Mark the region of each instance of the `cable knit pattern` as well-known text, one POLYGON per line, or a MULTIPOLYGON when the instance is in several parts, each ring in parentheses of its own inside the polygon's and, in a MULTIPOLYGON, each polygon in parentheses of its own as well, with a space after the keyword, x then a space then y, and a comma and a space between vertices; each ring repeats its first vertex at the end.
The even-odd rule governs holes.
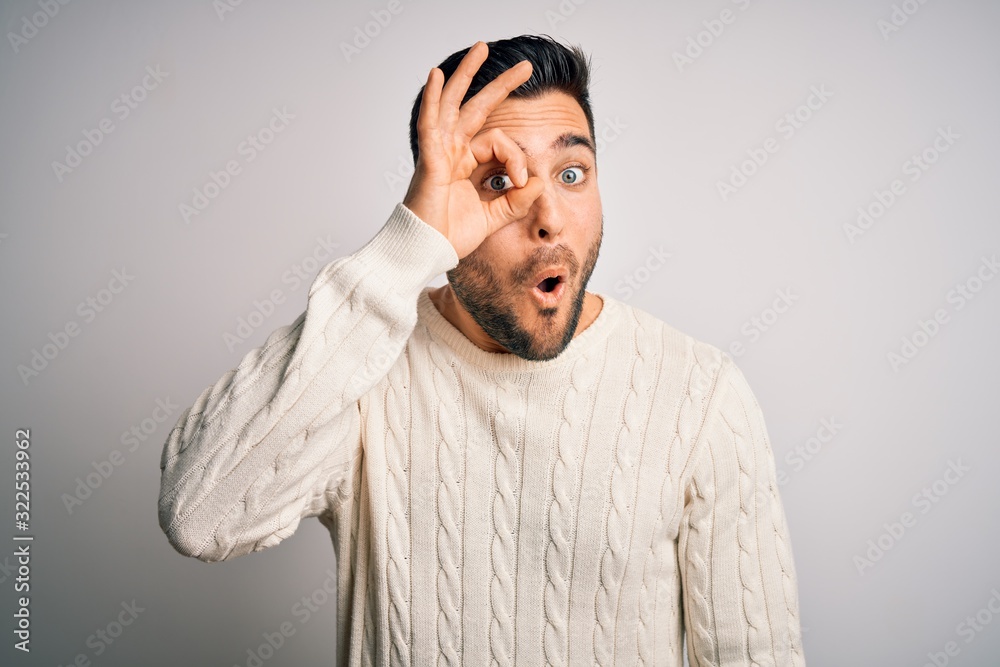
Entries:
MULTIPOLYGON (((796 667, 805 666, 805 659, 802 649, 801 624, 799 617, 795 569, 790 546, 784 537, 788 535, 788 529, 784 514, 783 509, 777 509, 773 517, 773 524, 774 536, 777 546, 777 554, 782 570, 782 587, 788 621, 787 628, 776 628, 782 641, 787 647, 790 657, 790 664, 796 667)), ((772 484, 771 489, 773 503, 780 508, 781 504, 776 486, 772 484)))
POLYGON ((630 384, 622 412, 622 422, 617 434, 614 451, 616 458, 610 481, 610 506, 605 525, 607 543, 601 559, 600 584, 595 599, 594 659, 596 664, 607 665, 614 663, 615 637, 618 615, 618 598, 631 544, 631 532, 636 503, 636 478, 643 450, 644 432, 648 424, 648 411, 652 408, 648 396, 655 379, 656 364, 650 341, 640 319, 632 322, 634 351, 630 372, 630 384))
MULTIPOLYGON (((710 616, 693 595, 688 601, 695 617, 690 623, 707 629, 708 638, 692 646, 692 663, 727 664, 740 659, 756 665, 803 665, 797 599, 787 596, 787 582, 796 580, 787 545, 787 530, 783 510, 777 496, 774 461, 760 409, 741 371, 726 357, 713 401, 715 417, 701 438, 699 460, 691 480, 696 490, 713 489, 719 497, 711 498, 709 493, 694 493, 689 504, 692 519, 688 532, 679 536, 691 554, 716 551, 712 564, 721 574, 707 573, 714 584, 708 594, 714 616, 710 616), (719 600, 739 598, 738 614, 717 612, 719 600), (715 518, 711 525, 693 519, 710 507, 715 518), (714 546, 735 543, 736 549, 723 549, 714 546), (735 577, 722 575, 735 571, 735 577)), ((691 579, 696 580, 705 575, 691 557, 691 579)))
MULTIPOLYGON (((700 344, 696 345, 694 339, 687 337, 685 341, 685 350, 690 361, 683 392, 679 400, 673 438, 664 465, 663 479, 659 496, 659 510, 650 547, 645 560, 641 586, 637 646, 640 665, 652 664, 656 655, 669 654, 671 660, 679 660, 682 646, 671 643, 672 636, 665 636, 666 645, 659 645, 654 626, 656 611, 657 587, 664 565, 663 560, 668 554, 673 557, 674 552, 665 548, 664 535, 669 525, 673 525, 675 513, 680 510, 671 473, 671 466, 686 462, 691 453, 694 440, 704 420, 707 390, 711 387, 721 361, 719 350, 700 344)), ((673 626, 676 622, 677 609, 671 597, 669 624, 673 626)))
POLYGON ((374 615, 377 606, 376 601, 376 589, 374 579, 374 568, 369 568, 364 598, 366 602, 363 620, 364 625, 363 632, 363 643, 360 663, 366 667, 371 667, 375 664, 377 652, 375 633, 376 629, 374 615))
MULTIPOLYGON (((703 487, 694 482, 691 492, 692 497, 697 500, 685 520, 688 538, 681 537, 682 574, 684 589, 684 604, 691 647, 713 647, 714 638, 711 630, 716 624, 710 598, 711 562, 710 555, 714 546, 711 541, 712 521, 712 504, 715 498, 715 488, 711 478, 707 478, 703 487), (708 544, 708 548, 688 548, 690 537, 695 538, 695 544, 708 544)), ((717 653, 706 654, 703 648, 691 662, 692 666, 703 667, 713 667, 720 664, 717 653)), ((740 604, 737 599, 730 604, 740 604)))
MULTIPOLYGON (((755 567, 759 550, 756 531, 770 531, 775 541, 774 556, 779 564, 782 581, 782 600, 787 614, 798 624, 796 605, 788 600, 789 583, 794 577, 792 564, 783 536, 786 530, 774 479, 760 474, 760 467, 766 467, 773 457, 769 444, 764 440, 757 449, 753 449, 753 437, 750 431, 753 416, 760 410, 755 400, 749 405, 742 401, 733 401, 727 404, 723 417, 733 439, 740 471, 740 513, 738 521, 738 532, 740 547, 740 575, 744 590, 743 608, 747 629, 747 645, 751 656, 758 664, 771 664, 773 655, 786 655, 791 646, 798 646, 800 639, 791 640, 784 632, 777 637, 768 636, 769 627, 760 623, 754 611, 763 605, 763 584, 760 569, 755 567), (772 517, 769 525, 754 519, 760 514, 772 517), (780 643, 767 650, 767 642, 780 643), (756 459, 762 453, 766 455, 761 462, 756 459)), ((791 664, 801 661, 801 656, 795 656, 791 664)), ((741 391, 737 384, 736 392, 741 391)))
MULTIPOLYGON (((365 584, 358 577, 359 564, 357 558, 349 557, 349 579, 341 584, 347 589, 338 601, 338 618, 339 626, 342 630, 339 636, 346 638, 350 636, 350 618, 347 612, 351 605, 355 593, 354 589, 365 584)), ((353 494, 351 506, 351 525, 349 541, 345 547, 352 552, 360 540, 361 516, 361 476, 363 456, 358 456, 356 460, 358 465, 356 472, 352 473, 356 476, 353 485, 353 494)), ((342 642, 338 645, 340 656, 349 656, 350 642, 342 642)), ((341 663, 346 662, 341 657, 341 663)), ((338 595, 341 590, 338 586, 338 595)))
POLYGON ((462 625, 462 589, 461 585, 462 547, 461 511, 464 501, 462 478, 464 474, 464 454, 460 429, 461 416, 454 408, 463 404, 460 389, 449 359, 440 347, 432 347, 431 352, 434 394, 438 397, 439 404, 436 410, 439 438, 436 451, 437 469, 440 481, 437 488, 436 499, 437 515, 439 520, 437 532, 438 566, 437 586, 438 596, 437 632, 440 653, 438 663, 444 665, 461 665, 462 625))
POLYGON ((575 508, 579 495, 582 455, 586 444, 578 435, 583 429, 588 417, 586 396, 602 367, 588 356, 581 356, 573 365, 569 373, 569 383, 562 401, 562 420, 559 426, 557 452, 552 472, 551 492, 552 498, 548 511, 549 540, 545 555, 547 581, 544 599, 546 623, 543 646, 545 659, 549 665, 567 665, 570 651, 568 628, 570 586, 574 536, 575 508))
POLYGON ((479 348, 437 310, 426 282, 459 264, 449 240, 399 203, 378 233, 359 249, 322 267, 308 290, 306 309, 198 395, 167 436, 160 461, 159 524, 177 552, 208 562, 223 561, 279 545, 308 517, 317 517, 330 532, 339 558, 338 571, 337 658, 348 665, 634 664, 682 667, 685 636, 690 667, 805 666, 792 541, 778 490, 773 457, 760 406, 741 371, 723 351, 677 330, 652 315, 597 291, 587 297, 597 314, 553 360, 532 361, 479 348))
MULTIPOLYGON (((754 531, 757 525, 751 520, 758 500, 755 491, 755 463, 747 442, 747 434, 744 429, 745 421, 739 416, 723 412, 723 418, 731 431, 736 453, 736 460, 739 467, 738 479, 739 511, 737 522, 737 536, 740 552, 737 560, 739 577, 742 585, 742 601, 743 619, 746 623, 747 644, 751 660, 755 663, 761 663, 761 658, 756 652, 760 646, 762 628, 755 625, 752 610, 761 608, 762 604, 759 576, 753 569, 757 547, 754 531)), ((729 403, 727 407, 729 411, 742 408, 729 403)))
POLYGON ((499 378, 495 389, 496 412, 494 416, 494 428, 496 451, 494 468, 495 492, 493 499, 493 522, 494 532, 491 548, 491 564, 493 575, 490 591, 490 601, 493 618, 490 627, 490 643, 494 665, 514 665, 515 654, 514 647, 515 634, 514 619, 516 609, 515 588, 518 518, 518 490, 521 483, 517 448, 521 421, 518 413, 523 401, 518 388, 503 378, 499 378))
POLYGON ((388 426, 385 449, 388 477, 386 485, 388 518, 387 532, 388 562, 386 576, 389 593, 389 635, 391 639, 390 665, 409 665, 410 620, 411 616, 410 602, 412 595, 410 587, 410 540, 408 515, 409 507, 409 449, 408 428, 406 424, 407 402, 397 397, 397 387, 408 385, 407 377, 403 375, 386 384, 384 421, 388 426))
MULTIPOLYGON (((335 536, 338 544, 347 545, 349 549, 354 549, 359 537, 362 458, 358 450, 353 460, 349 477, 337 490, 337 497, 332 500, 334 506, 318 514, 318 519, 335 536)), ((346 612, 351 607, 355 589, 359 584, 357 575, 358 558, 341 558, 338 563, 338 579, 344 582, 338 589, 337 634, 341 637, 350 636, 350 619, 346 612)), ((348 664, 350 643, 342 641, 337 644, 337 664, 348 664)))

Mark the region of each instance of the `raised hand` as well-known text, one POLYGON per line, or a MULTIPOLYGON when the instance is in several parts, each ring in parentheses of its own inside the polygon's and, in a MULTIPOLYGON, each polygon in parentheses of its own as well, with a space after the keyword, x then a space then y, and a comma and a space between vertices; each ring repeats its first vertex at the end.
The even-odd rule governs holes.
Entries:
POLYGON ((480 40, 470 49, 441 91, 445 75, 437 66, 431 69, 424 89, 417 122, 418 157, 413 176, 403 202, 414 214, 448 238, 460 259, 472 252, 488 236, 507 224, 525 216, 545 186, 541 178, 528 176, 525 155, 509 136, 497 128, 477 135, 489 114, 516 88, 531 77, 532 67, 530 61, 522 61, 504 72, 461 106, 462 100, 474 75, 488 56, 488 46, 480 40), (514 186, 502 195, 482 201, 476 185, 468 179, 477 167, 495 159, 503 164, 514 186))

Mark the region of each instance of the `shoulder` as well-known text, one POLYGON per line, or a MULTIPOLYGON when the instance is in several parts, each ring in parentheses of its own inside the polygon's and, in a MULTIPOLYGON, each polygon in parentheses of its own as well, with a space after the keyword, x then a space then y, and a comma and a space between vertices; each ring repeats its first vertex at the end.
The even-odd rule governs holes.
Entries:
POLYGON ((730 366, 736 367, 732 358, 720 348, 693 336, 649 312, 601 293, 601 297, 613 305, 618 317, 617 335, 635 340, 638 348, 652 348, 662 355, 667 366, 681 372, 693 385, 692 389, 701 394, 712 387, 730 366))

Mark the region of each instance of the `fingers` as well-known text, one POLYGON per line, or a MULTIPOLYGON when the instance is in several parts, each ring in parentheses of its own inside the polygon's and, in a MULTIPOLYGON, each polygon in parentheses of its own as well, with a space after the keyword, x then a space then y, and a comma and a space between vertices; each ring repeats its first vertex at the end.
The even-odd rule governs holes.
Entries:
POLYGON ((527 167, 527 159, 524 153, 510 137, 500 129, 495 128, 476 136, 470 141, 470 148, 476 160, 479 165, 486 164, 495 160, 503 164, 514 185, 519 188, 524 187, 528 180, 527 167))
POLYGON ((439 99, 436 116, 440 128, 450 130, 453 126, 468 139, 477 133, 490 113, 515 89, 530 78, 533 69, 530 61, 522 61, 504 72, 486 85, 462 107, 462 101, 476 73, 488 57, 489 49, 485 42, 479 41, 471 47, 445 85, 439 99))
POLYGON ((527 171, 527 158, 515 142, 503 131, 495 128, 474 137, 470 143, 470 147, 479 165, 497 161, 503 164, 515 187, 510 189, 503 195, 483 202, 488 222, 488 234, 513 221, 525 217, 536 199, 540 196, 544 188, 544 181, 539 177, 529 178, 527 171))
POLYGON ((488 234, 491 234, 507 224, 525 217, 536 199, 540 196, 544 189, 543 179, 536 177, 531 177, 523 188, 512 188, 502 196, 483 203, 487 213, 488 229, 488 234))
POLYGON ((418 117, 418 125, 422 124, 424 127, 431 128, 436 127, 439 114, 441 91, 443 76, 439 68, 435 67, 430 70, 424 89, 418 117))
POLYGON ((489 114, 516 88, 531 77, 532 67, 530 61, 523 61, 505 71, 485 86, 463 106, 461 102, 474 76, 488 56, 488 46, 481 40, 471 47, 446 83, 442 71, 435 67, 429 72, 422 96, 417 122, 417 140, 421 155, 436 163, 450 154, 451 168, 459 178, 467 178, 477 166, 458 159, 464 145, 470 146, 478 164, 492 161, 494 157, 506 166, 512 180, 516 186, 523 187, 528 180, 525 156, 508 137, 490 135, 486 141, 474 141, 489 114))
POLYGON ((471 82, 474 75, 488 56, 488 47, 483 41, 477 41, 469 50, 445 85, 441 100, 442 110, 444 114, 443 119, 449 122, 458 117, 458 111, 462 100, 471 82))
POLYGON ((508 69, 484 87, 462 107, 457 130, 470 138, 477 133, 491 112, 515 89, 530 78, 533 70, 531 63, 525 60, 508 69))
POLYGON ((432 132, 438 128, 441 90, 443 78, 443 74, 440 69, 435 67, 430 70, 424 89, 417 121, 418 139, 418 146, 422 154, 428 147, 429 137, 432 132))

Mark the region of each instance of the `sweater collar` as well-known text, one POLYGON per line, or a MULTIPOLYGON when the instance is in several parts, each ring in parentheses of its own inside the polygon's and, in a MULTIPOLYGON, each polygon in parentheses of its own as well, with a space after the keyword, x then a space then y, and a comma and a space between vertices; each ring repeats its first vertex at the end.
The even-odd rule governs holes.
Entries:
POLYGON ((619 302, 599 291, 589 290, 601 298, 603 305, 595 320, 570 342, 557 357, 543 361, 527 360, 510 353, 488 352, 478 347, 440 313, 428 294, 434 287, 426 286, 421 291, 417 301, 418 321, 426 326, 435 340, 441 342, 466 361, 485 370, 498 371, 531 372, 543 370, 569 362, 594 349, 605 340, 622 315, 619 302))

